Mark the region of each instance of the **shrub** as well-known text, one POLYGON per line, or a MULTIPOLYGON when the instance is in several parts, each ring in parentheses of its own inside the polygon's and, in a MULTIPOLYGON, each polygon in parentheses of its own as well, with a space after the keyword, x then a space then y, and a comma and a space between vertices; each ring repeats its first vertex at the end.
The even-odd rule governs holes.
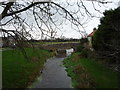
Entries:
POLYGON ((87 42, 88 42, 88 39, 86 38, 81 38, 80 40, 80 44, 82 44, 82 45, 87 42))
POLYGON ((88 58, 90 55, 91 51, 88 49, 84 48, 81 52, 81 54, 80 55, 85 58, 88 58))
POLYGON ((77 52, 81 52, 84 48, 82 45, 79 45, 77 48, 77 52))

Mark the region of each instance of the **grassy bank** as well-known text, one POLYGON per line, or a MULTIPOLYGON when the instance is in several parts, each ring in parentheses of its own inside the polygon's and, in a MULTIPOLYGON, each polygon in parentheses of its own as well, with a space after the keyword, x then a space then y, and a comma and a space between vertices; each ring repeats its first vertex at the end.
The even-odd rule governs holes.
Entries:
POLYGON ((44 63, 46 60, 48 58, 52 56, 52 53, 49 52, 45 50, 41 50, 29 48, 25 49, 25 50, 29 58, 27 61, 26 59, 20 51, 16 49, 17 50, 6 50, 2 52, 2 80, 3 88, 24 88, 31 84, 34 80, 37 75, 39 75, 40 70, 43 68, 44 63))
POLYGON ((67 71, 69 76, 71 76, 73 82, 73 86, 77 88, 89 88, 93 87, 98 88, 120 88, 120 83, 119 79, 120 77, 120 73, 114 71, 107 68, 102 65, 98 64, 96 61, 86 58, 80 58, 80 53, 75 53, 71 55, 71 56, 64 60, 64 65, 68 68, 66 69, 67 71))

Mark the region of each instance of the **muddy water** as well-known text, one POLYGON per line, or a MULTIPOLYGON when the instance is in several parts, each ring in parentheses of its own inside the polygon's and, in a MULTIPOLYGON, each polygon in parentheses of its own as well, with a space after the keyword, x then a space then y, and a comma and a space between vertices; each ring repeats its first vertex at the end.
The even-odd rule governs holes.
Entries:
MULTIPOLYGON (((35 88, 72 88, 71 81, 71 79, 68 75, 67 77, 67 72, 65 70, 65 66, 64 68, 63 63, 62 61, 67 57, 63 57, 63 56, 61 57, 54 57, 48 60, 47 61, 44 66, 44 68, 41 76, 40 77, 39 76, 37 80, 32 87, 35 88)), ((68 52, 68 55, 66 56, 70 55, 70 50, 69 50, 65 52, 68 52)))

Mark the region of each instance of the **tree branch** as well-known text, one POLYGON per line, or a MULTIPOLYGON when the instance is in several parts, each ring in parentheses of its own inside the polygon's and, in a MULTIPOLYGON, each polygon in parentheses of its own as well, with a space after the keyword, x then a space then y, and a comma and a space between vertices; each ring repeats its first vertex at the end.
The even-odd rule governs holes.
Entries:
POLYGON ((8 3, 7 3, 5 8, 2 13, 1 15, 0 13, 0 20, 1 20, 5 17, 6 17, 8 10, 10 9, 14 2, 10 2, 8 3))
POLYGON ((25 11, 34 6, 38 4, 50 3, 50 1, 45 1, 47 2, 35 2, 24 8, 20 10, 12 12, 7 14, 6 16, 10 16, 21 12, 25 11))

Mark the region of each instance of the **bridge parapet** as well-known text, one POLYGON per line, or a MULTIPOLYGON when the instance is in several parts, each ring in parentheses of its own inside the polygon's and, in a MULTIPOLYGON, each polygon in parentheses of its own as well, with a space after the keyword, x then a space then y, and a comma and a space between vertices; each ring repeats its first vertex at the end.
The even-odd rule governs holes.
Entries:
MULTIPOLYGON (((42 45, 43 50, 44 49, 51 50, 55 51, 53 50, 62 50, 60 49, 64 50, 72 48, 75 50, 76 50, 76 48, 81 44, 79 43, 64 43, 62 44, 48 44, 42 45)), ((38 48, 39 46, 40 45, 37 46, 38 48)), ((40 46, 40 47, 41 47, 42 46, 40 46)))

